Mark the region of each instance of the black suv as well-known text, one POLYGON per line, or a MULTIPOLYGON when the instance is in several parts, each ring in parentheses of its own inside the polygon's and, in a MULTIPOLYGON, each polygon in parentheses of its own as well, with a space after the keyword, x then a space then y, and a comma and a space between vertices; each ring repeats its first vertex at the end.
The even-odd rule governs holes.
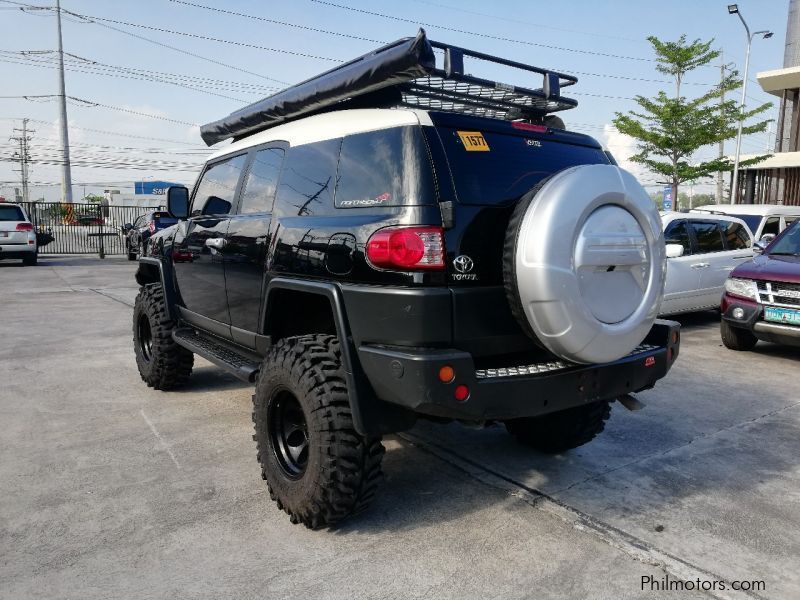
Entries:
POLYGON ((149 239, 153 234, 177 223, 177 219, 165 211, 154 211, 138 216, 133 223, 126 223, 122 228, 125 239, 125 247, 127 258, 131 261, 136 260, 137 256, 146 256, 147 252, 147 243, 149 239))
POLYGON ((235 142, 210 157, 194 189, 170 187, 167 206, 179 223, 151 237, 151 256, 140 259, 136 279, 142 287, 133 312, 134 350, 143 381, 158 390, 174 389, 188 380, 196 353, 255 386, 253 417, 258 457, 273 500, 295 521, 311 527, 330 525, 365 507, 375 494, 383 451, 381 435, 411 428, 418 418, 479 424, 503 423, 522 442, 551 453, 585 444, 602 430, 614 399, 630 407, 637 401, 629 394, 650 388, 669 370, 679 351, 678 324, 655 320, 663 291, 665 252, 660 219, 650 199, 633 177, 618 168, 594 139, 556 127, 550 113, 576 104, 559 93, 574 77, 430 41, 421 32, 262 101, 201 129, 208 144, 232 136, 235 142), (463 74, 465 55, 516 67, 544 78, 541 89, 515 87, 463 74), (445 69, 436 68, 433 47, 445 52, 445 69))

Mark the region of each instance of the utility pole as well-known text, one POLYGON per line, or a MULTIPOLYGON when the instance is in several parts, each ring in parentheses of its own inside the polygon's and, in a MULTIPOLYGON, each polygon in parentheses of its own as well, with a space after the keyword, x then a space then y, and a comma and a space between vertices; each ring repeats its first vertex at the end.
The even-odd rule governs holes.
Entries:
MULTIPOLYGON (((724 195, 724 175, 722 171, 717 172, 717 185, 716 198, 717 204, 722 204, 724 195)), ((723 54, 720 51, 720 58, 721 62, 720 67, 720 83, 723 84, 725 79, 725 71, 728 67, 724 62, 723 54)), ((721 139, 718 144, 719 148, 719 159, 724 159, 724 140, 721 139)), ((720 112, 722 113, 725 100, 724 90, 720 98, 720 112)))
POLYGON ((68 122, 67 117, 65 83, 63 51, 61 17, 60 0, 56 0, 56 10, 58 39, 59 81, 60 121, 60 136, 62 148, 62 169, 61 192, 62 202, 73 203, 72 191, 71 171, 69 145, 68 122))
POLYGON ((29 148, 29 143, 32 138, 27 128, 28 118, 22 120, 22 129, 14 128, 13 132, 19 132, 20 134, 9 138, 13 141, 18 143, 19 149, 15 155, 19 157, 21 178, 22 202, 30 202, 29 196, 28 183, 29 179, 28 172, 28 164, 30 159, 29 148))

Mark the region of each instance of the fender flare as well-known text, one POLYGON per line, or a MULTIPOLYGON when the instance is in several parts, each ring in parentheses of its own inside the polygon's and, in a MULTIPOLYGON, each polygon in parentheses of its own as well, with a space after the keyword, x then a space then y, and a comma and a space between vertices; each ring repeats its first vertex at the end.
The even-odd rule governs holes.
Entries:
POLYGON ((145 271, 153 268, 157 270, 159 278, 167 305, 168 314, 173 321, 177 322, 179 316, 176 308, 177 294, 172 264, 155 257, 139 257, 137 272, 135 276, 137 283, 142 286, 148 283, 153 283, 150 277, 148 277, 145 271))
POLYGON ((260 331, 265 331, 270 304, 270 297, 278 290, 287 290, 320 295, 328 299, 333 315, 336 334, 339 340, 342 358, 342 364, 348 389, 348 395, 355 429, 359 434, 367 436, 375 436, 410 428, 417 417, 401 407, 383 402, 378 399, 361 366, 357 351, 354 344, 346 316, 341 289, 336 284, 323 282, 297 280, 291 278, 275 277, 268 283, 265 293, 265 304, 260 325, 260 331))

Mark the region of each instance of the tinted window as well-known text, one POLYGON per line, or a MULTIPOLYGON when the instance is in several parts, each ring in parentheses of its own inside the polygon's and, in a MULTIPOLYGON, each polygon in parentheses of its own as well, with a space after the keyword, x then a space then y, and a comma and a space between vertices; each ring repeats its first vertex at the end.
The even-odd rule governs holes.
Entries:
POLYGON ((284 154, 284 150, 277 148, 270 148, 257 151, 247 175, 242 193, 242 198, 239 212, 243 214, 250 213, 263 213, 271 211, 284 154))
POLYGON ((165 228, 175 224, 179 221, 177 219, 166 214, 158 214, 153 217, 157 227, 165 228))
POLYGON ((770 255, 776 254, 781 255, 800 255, 800 223, 794 223, 794 225, 786 229, 782 237, 772 244, 769 249, 770 255))
POLYGON ((743 220, 748 226, 755 236, 756 234, 761 222, 762 217, 758 215, 747 215, 731 214, 730 216, 743 220))
POLYGON ((744 226, 740 224, 726 221, 722 223, 723 232, 728 250, 738 250, 750 248, 750 238, 744 226))
POLYGON ((336 207, 349 208, 371 206, 394 206, 433 203, 435 194, 430 162, 420 127, 399 127, 349 136, 343 139, 339 162, 338 179, 335 196, 336 207))
POLYGON ((770 217, 767 219, 761 234, 762 237, 767 234, 772 234, 777 235, 780 231, 780 217, 770 217))
POLYGON ((669 224, 665 230, 665 244, 678 244, 683 246, 685 255, 691 254, 691 247, 688 229, 686 221, 680 220, 682 221, 674 221, 669 224))
POLYGON ((799 217, 795 215, 786 215, 788 216, 784 216, 784 219, 787 227, 800 217, 799 217))
POLYGON ((0 206, 0 221, 24 221, 25 219, 22 212, 20 208, 16 206, 0 206))
POLYGON ((583 164, 610 163, 601 149, 537 139, 529 137, 491 132, 466 132, 448 128, 438 128, 446 151, 460 202, 471 204, 500 204, 513 202, 544 178, 567 167, 583 164), (479 137, 476 144, 467 134, 476 133, 484 139, 482 143, 479 137))
POLYGON ((716 252, 724 250, 723 240, 720 228, 717 222, 703 222, 693 221, 691 225, 694 232, 697 243, 697 249, 698 253, 707 253, 716 252))
POLYGON ((341 139, 336 139, 289 148, 287 152, 278 193, 278 200, 275 211, 282 216, 306 216, 328 214, 333 212, 333 194, 341 139))
POLYGON ((226 214, 230 211, 241 172, 246 160, 246 153, 214 164, 206 170, 197 186, 193 203, 194 213, 211 214, 226 214))

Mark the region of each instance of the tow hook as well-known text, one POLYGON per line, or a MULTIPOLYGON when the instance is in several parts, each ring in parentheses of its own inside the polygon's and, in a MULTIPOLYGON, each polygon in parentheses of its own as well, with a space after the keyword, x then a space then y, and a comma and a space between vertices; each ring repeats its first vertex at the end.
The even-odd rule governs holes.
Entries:
POLYGON ((625 394, 617 399, 624 407, 630 411, 637 411, 643 409, 646 405, 642 402, 630 394, 625 394))

